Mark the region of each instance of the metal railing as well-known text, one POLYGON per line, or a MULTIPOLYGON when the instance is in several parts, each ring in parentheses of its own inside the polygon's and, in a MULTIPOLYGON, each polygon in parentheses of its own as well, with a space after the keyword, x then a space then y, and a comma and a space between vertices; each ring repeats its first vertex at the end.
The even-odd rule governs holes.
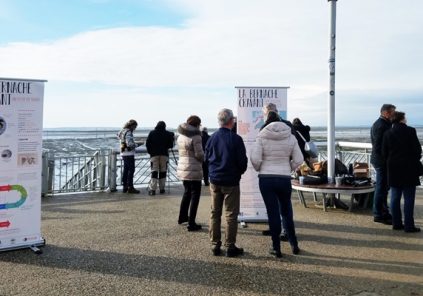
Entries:
MULTIPOLYGON (((57 156, 47 151, 43 152, 42 193, 46 195, 65 193, 108 190, 115 191, 120 187, 123 170, 123 162, 118 151, 110 150, 105 151, 102 150, 93 152, 87 150, 87 155, 69 156, 57 156)), ((150 167, 150 158, 144 151, 140 151, 135 157, 134 185, 139 186, 145 186, 149 183, 151 174, 150 167)), ((168 165, 167 182, 168 187, 172 183, 179 182, 176 173, 177 154, 172 152, 168 165)))
MULTIPOLYGON (((354 164, 356 162, 367 163, 370 169, 370 173, 372 178, 374 177, 375 171, 373 167, 370 162, 370 158, 371 154, 372 146, 370 143, 343 142, 342 142, 337 142, 335 147, 336 153, 336 158, 340 160, 347 168, 350 164, 354 164)), ((319 151, 319 160, 327 160, 327 151, 319 151)), ((323 143, 317 146, 324 147, 323 143)))
MULTIPOLYGON (((90 155, 62 157, 56 157, 47 151, 43 153, 43 172, 42 191, 43 195, 53 195, 51 194, 107 190, 116 191, 121 185, 121 179, 123 168, 123 163, 118 151, 110 150, 97 152, 87 151, 90 155)), ((363 162, 368 163, 373 178, 374 170, 370 163, 371 144, 366 143, 344 142, 336 142, 336 157, 344 163, 347 167, 354 162, 363 162)), ((150 168, 150 158, 146 151, 141 151, 135 155, 135 162, 134 185, 143 187, 147 187, 150 180, 151 173, 150 168)), ((181 183, 176 174, 178 157, 177 153, 171 151, 169 159, 167 178, 167 186, 173 183, 181 183)), ((325 143, 315 143, 320 147, 319 156, 320 161, 326 159, 325 143)))
POLYGON ((63 184, 61 184, 62 178, 59 178, 59 183, 58 188, 63 191, 68 192, 96 190, 102 190, 106 188, 106 155, 100 151, 96 151, 93 156, 89 157, 85 156, 77 156, 62 158, 60 158, 58 171, 61 172, 64 165, 65 179, 63 184), (68 177, 68 173, 70 173, 70 177, 68 177))

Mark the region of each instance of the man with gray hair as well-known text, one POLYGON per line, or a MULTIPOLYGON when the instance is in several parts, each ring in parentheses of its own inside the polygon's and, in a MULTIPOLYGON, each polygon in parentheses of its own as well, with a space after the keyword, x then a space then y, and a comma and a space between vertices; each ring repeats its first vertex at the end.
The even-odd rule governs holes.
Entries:
MULTIPOLYGON (((264 105, 263 110, 263 115, 264 125, 265 127, 268 123, 269 125, 268 118, 269 120, 268 116, 270 112, 273 112, 279 115, 277 108, 277 106, 273 103, 268 103, 264 105)), ((287 120, 286 120, 279 116, 280 121, 284 123, 290 127, 291 128, 291 132, 294 136, 296 133, 291 122, 287 120)))
POLYGON ((210 222, 210 238, 212 245, 212 251, 215 256, 221 255, 221 220, 223 205, 225 206, 226 228, 225 239, 226 255, 229 257, 235 257, 243 254, 243 249, 235 246, 237 233, 237 219, 240 209, 240 188, 239 184, 242 174, 246 171, 248 162, 245 146, 242 138, 231 130, 234 124, 234 119, 233 112, 229 109, 222 109, 218 114, 218 120, 220 127, 209 139, 206 145, 205 154, 205 160, 208 164, 209 168, 210 188, 212 198, 212 202, 210 222))
POLYGON ((263 112, 264 116, 268 116, 266 115, 271 111, 278 113, 277 106, 273 103, 268 103, 266 104, 265 104, 263 108, 263 112))

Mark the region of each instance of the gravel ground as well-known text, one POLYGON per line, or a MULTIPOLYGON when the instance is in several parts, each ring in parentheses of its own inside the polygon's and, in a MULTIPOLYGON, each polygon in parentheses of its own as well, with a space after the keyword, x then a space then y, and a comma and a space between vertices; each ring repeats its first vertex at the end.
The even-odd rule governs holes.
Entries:
MULTIPOLYGON (((251 223, 245 228, 239 230, 238 245, 244 247, 246 254, 239 258, 215 257, 211 255, 208 237, 208 220, 210 204, 210 194, 204 186, 197 221, 204 226, 201 232, 187 232, 186 227, 176 224, 182 191, 180 187, 173 187, 170 194, 151 197, 144 192, 138 195, 128 195, 120 193, 97 193, 60 196, 44 199, 42 207, 42 232, 47 242, 42 255, 36 255, 27 250, 0 253, 0 295, 354 295, 367 296, 390 295, 423 295, 423 233, 411 234, 391 230, 389 226, 372 222, 371 212, 367 210, 357 210, 351 213, 335 209, 324 212, 313 204, 311 195, 306 195, 310 207, 304 208, 293 193, 294 214, 301 254, 297 256, 292 255, 286 242, 283 246, 284 257, 280 259, 269 256, 270 238, 261 235, 261 231, 267 228, 265 224, 251 223)), ((423 227, 423 191, 419 190, 416 202, 416 224, 423 227)))

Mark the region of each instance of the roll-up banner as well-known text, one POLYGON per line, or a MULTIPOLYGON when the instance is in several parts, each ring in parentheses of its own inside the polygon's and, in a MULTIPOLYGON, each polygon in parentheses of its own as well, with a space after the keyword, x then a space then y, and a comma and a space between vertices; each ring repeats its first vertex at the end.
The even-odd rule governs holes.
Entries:
POLYGON ((0 78, 0 251, 5 251, 23 248, 41 246, 45 243, 41 235, 41 210, 42 144, 43 114, 44 80, 37 80, 0 78))
MULTIPOLYGON (((264 123, 263 114, 263 107, 270 102, 276 105, 280 116, 285 119, 287 118, 287 91, 288 87, 236 87, 238 105, 237 120, 237 133, 243 138, 246 148, 248 157, 250 157, 251 149, 260 130, 264 123)), ((254 169, 249 160, 247 172, 242 176, 240 184, 241 196, 241 200, 239 220, 246 222, 256 222, 267 221, 267 214, 265 206, 259 190, 258 178, 258 174, 254 169)))

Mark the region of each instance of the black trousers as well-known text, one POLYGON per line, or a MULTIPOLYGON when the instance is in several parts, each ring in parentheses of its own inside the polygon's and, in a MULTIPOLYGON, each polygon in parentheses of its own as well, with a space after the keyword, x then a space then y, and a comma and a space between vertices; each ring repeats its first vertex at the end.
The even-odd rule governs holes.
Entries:
POLYGON ((122 156, 123 161, 124 165, 122 177, 122 184, 125 189, 133 187, 133 179, 135 168, 135 156, 122 156))
POLYGON ((203 162, 202 166, 203 172, 203 176, 204 182, 206 185, 209 184, 209 173, 208 164, 204 162, 203 162))
POLYGON ((191 181, 184 180, 183 182, 184 188, 184 192, 181 203, 180 207, 179 220, 182 221, 186 220, 188 217, 188 225, 194 225, 195 223, 196 216, 200 198, 201 192, 201 180, 197 180, 191 181))

